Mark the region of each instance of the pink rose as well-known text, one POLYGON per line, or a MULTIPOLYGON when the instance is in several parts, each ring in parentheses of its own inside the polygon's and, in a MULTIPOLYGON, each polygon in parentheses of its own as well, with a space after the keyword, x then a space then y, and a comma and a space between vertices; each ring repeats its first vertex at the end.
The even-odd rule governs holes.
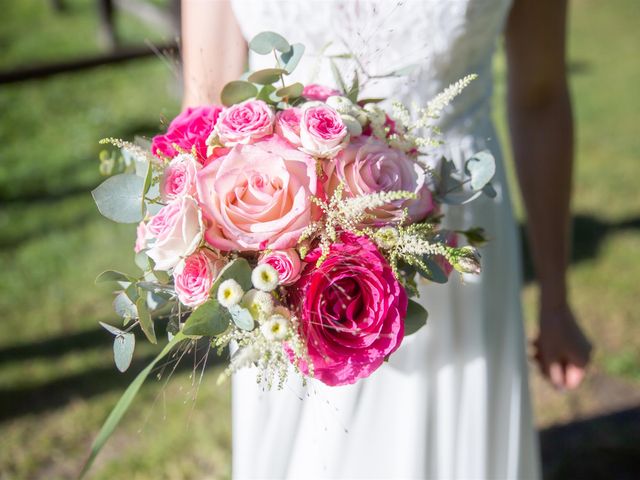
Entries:
POLYGON ((404 324, 408 303, 407 295, 384 258, 369 239, 345 233, 339 242, 333 244, 327 257, 318 268, 314 264, 321 253, 318 247, 304 259, 310 262, 292 291, 291 306, 297 310, 300 320, 301 333, 307 340, 308 353, 314 368, 314 377, 331 386, 349 384, 368 376, 383 364, 384 359, 398 348, 404 336, 404 324))
POLYGON ((168 200, 176 199, 185 195, 195 195, 195 181, 196 175, 201 166, 191 154, 180 154, 173 159, 168 165, 165 170, 160 185, 160 191, 163 199, 168 200))
POLYGON ((325 105, 320 105, 304 109, 301 120, 300 137, 302 150, 311 155, 324 158, 332 157, 345 147, 348 130, 338 113, 330 107, 325 105))
POLYGON ((147 223, 147 235, 149 248, 146 253, 154 261, 156 270, 168 270, 174 267, 183 258, 191 254, 198 246, 203 236, 203 224, 201 212, 196 201, 188 196, 175 200, 162 207, 158 213, 147 223))
POLYGON ((136 231, 136 239, 134 249, 134 253, 138 253, 146 249, 147 245, 147 234, 148 236, 146 225, 144 221, 141 221, 138 225, 136 231))
POLYGON ((195 307, 207 301, 211 287, 221 270, 225 265, 225 261, 208 249, 201 249, 188 257, 178 264, 173 273, 175 290, 181 303, 189 307, 195 307))
POLYGON ((284 139, 274 136, 251 145, 237 145, 225 156, 210 164, 198 173, 197 188, 200 201, 210 222, 205 238, 214 247, 223 250, 250 250, 285 249, 295 246, 303 229, 311 223, 316 208, 312 208, 310 197, 320 192, 314 160, 291 146, 284 139))
POLYGON ((165 135, 158 135, 153 138, 151 150, 153 154, 158 155, 158 151, 165 157, 172 158, 179 153, 172 145, 175 144, 186 152, 191 152, 194 145, 196 152, 198 161, 202 163, 206 157, 206 141, 214 126, 222 109, 219 105, 188 108, 178 115, 170 124, 165 135))
POLYGON ((335 160, 335 167, 331 173, 328 183, 328 190, 331 195, 340 183, 344 183, 344 194, 349 197, 364 195, 378 192, 405 191, 413 192, 418 195, 418 199, 399 200, 370 211, 376 218, 371 224, 382 224, 397 221, 401 217, 403 209, 407 208, 410 220, 416 222, 423 219, 435 209, 431 193, 428 188, 426 175, 423 168, 402 152, 373 137, 362 137, 353 141, 335 160))
POLYGON ((342 94, 339 91, 322 85, 314 84, 309 84, 304 87, 302 94, 302 96, 308 100, 317 101, 326 101, 327 98, 331 96, 338 96, 342 94))
POLYGON ((220 143, 226 146, 232 146, 238 144, 245 144, 252 143, 261 138, 269 135, 273 133, 274 114, 272 109, 263 100, 250 100, 240 104, 233 105, 222 112, 216 125, 215 130, 220 143))
POLYGON ((278 272, 279 280, 279 284, 284 285, 289 285, 295 283, 300 276, 302 268, 302 263, 295 249, 291 248, 284 250, 275 250, 265 255, 260 259, 259 264, 265 263, 271 265, 278 272))
POLYGON ((278 135, 286 139, 294 146, 300 146, 300 125, 302 114, 301 108, 289 108, 285 110, 279 111, 276 115, 276 119, 275 130, 278 135))

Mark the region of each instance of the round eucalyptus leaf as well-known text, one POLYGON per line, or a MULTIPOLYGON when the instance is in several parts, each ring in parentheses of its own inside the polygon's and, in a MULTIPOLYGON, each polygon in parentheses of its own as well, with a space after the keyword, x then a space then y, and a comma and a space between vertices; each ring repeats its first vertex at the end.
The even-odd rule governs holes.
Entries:
POLYGON ((272 85, 264 85, 260 90, 257 96, 256 95, 256 99, 262 100, 268 103, 273 103, 272 99, 270 97, 276 90, 276 88, 272 85))
POLYGON ((107 331, 115 336, 121 335, 126 333, 116 327, 109 324, 103 322, 99 322, 100 325, 107 331))
POLYGON ((120 372, 125 372, 129 367, 131 363, 135 346, 135 336, 130 333, 124 333, 115 337, 113 347, 115 365, 120 372))
POLYGON ((135 303, 131 301, 124 291, 118 294, 115 298, 113 303, 116 314, 121 317, 125 319, 129 319, 137 317, 137 311, 135 303))
POLYGON ((224 87, 221 93, 221 101, 225 106, 229 106, 240 103, 257 95, 258 91, 256 86, 249 82, 237 80, 227 83, 224 87))
POLYGON ((291 44, 291 49, 288 51, 281 54, 280 58, 283 64, 286 71, 290 74, 294 71, 303 55, 305 51, 305 47, 302 43, 291 44))
POLYGON ((223 333, 227 328, 229 324, 229 312, 219 304, 215 298, 210 298, 207 302, 197 307, 186 320, 182 331, 185 335, 194 336, 203 336, 212 337, 223 333))
POLYGON ((238 305, 234 305, 228 308, 230 314, 235 325, 244 330, 251 331, 254 327, 254 319, 249 310, 238 305))
POLYGON ((254 83, 262 85, 269 85, 274 83, 281 79, 281 75, 287 74, 286 70, 279 68, 268 68, 253 72, 248 78, 248 81, 254 83))
POLYGON ((295 83, 293 84, 279 89, 274 93, 278 96, 282 98, 286 97, 289 98, 296 98, 301 96, 304 86, 300 83, 295 83))
POLYGON ((487 151, 482 151, 475 154, 466 162, 465 169, 471 178, 470 183, 472 189, 476 191, 482 189, 493 177, 496 171, 495 160, 492 154, 487 151))
POLYGON ((277 50, 281 52, 288 52, 291 48, 291 46, 285 38, 275 32, 267 31, 259 33, 250 41, 249 46, 250 49, 255 52, 262 55, 266 55, 270 53, 274 50, 277 50))
POLYGON ((91 192, 100 213, 104 216, 118 223, 136 223, 143 219, 143 191, 145 183, 145 179, 133 174, 119 174, 109 178, 91 192))

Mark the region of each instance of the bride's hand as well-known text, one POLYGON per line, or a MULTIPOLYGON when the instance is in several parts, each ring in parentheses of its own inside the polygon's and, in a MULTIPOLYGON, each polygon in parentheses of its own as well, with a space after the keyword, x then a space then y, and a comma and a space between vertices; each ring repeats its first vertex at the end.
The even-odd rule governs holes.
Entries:
POLYGON ((534 356, 543 375, 558 389, 574 389, 580 384, 584 377, 590 358, 592 347, 590 342, 578 324, 569 306, 565 306, 558 308, 551 308, 542 306, 540 312, 540 328, 538 336, 534 342, 534 356))

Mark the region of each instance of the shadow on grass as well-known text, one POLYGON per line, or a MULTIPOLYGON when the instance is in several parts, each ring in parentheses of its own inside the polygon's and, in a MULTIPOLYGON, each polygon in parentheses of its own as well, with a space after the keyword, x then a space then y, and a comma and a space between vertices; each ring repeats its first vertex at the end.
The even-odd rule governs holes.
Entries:
POLYGON ((583 479, 598 480, 634 480, 640 478, 640 406, 606 415, 570 423, 566 425, 551 427, 540 432, 545 480, 583 479))

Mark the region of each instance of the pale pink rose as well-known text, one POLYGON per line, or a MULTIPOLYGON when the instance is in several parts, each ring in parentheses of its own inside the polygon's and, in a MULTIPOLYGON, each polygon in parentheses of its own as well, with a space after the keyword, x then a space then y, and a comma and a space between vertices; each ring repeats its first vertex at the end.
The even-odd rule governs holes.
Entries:
POLYGON ((198 246, 203 236, 203 226, 202 215, 197 203, 192 197, 187 196, 174 200, 163 207, 147 224, 148 240, 149 248, 146 253, 155 263, 155 270, 168 270, 176 266, 180 260, 191 254, 198 246))
POLYGON ((352 197, 380 192, 405 191, 417 193, 417 199, 395 201, 370 211, 376 218, 366 223, 370 224, 380 224, 391 223, 399 220, 405 207, 408 211, 409 219, 414 222, 422 220, 434 211, 434 203, 427 182, 427 178, 423 168, 401 151, 389 147, 387 143, 372 137, 360 137, 354 141, 336 157, 334 166, 327 184, 328 193, 332 194, 341 182, 344 186, 343 196, 352 197))
POLYGON ((302 96, 308 100, 317 101, 326 101, 327 98, 331 96, 338 96, 342 94, 339 91, 322 85, 316 84, 308 84, 303 89, 302 96))
POLYGON ((272 251, 261 257, 258 264, 269 264, 278 272, 279 280, 279 284, 284 285, 289 285, 296 282, 300 275, 303 264, 295 249, 291 248, 284 250, 278 250, 272 251))
POLYGON ((221 114, 216 124, 215 129, 219 142, 225 146, 232 146, 238 144, 245 144, 252 143, 261 138, 273 134, 274 113, 271 107, 261 100, 250 100, 239 104, 233 105, 224 110, 221 114))
MULTIPOLYGON (((316 261, 322 253, 320 246, 308 254, 305 260, 309 262, 298 282, 290 290, 289 303, 297 310, 302 337, 308 339, 307 348, 309 357, 313 364, 314 377, 331 386, 349 384, 368 376, 383 364, 384 360, 400 346, 404 336, 404 321, 407 312, 408 300, 405 290, 396 278, 390 266, 370 239, 343 233, 339 241, 331 244, 329 253, 320 265, 316 267, 316 261)), ((302 371, 308 371, 307 365, 301 365, 302 371)))
POLYGON ((195 181, 196 175, 201 166, 190 154, 180 154, 171 161, 165 169, 160 185, 160 191, 163 199, 168 200, 172 200, 187 195, 195 195, 195 181))
POLYGON ((337 112, 329 106, 323 105, 319 105, 304 109, 301 120, 300 137, 302 150, 311 155, 324 158, 332 157, 345 147, 348 131, 346 126, 337 112))
POLYGON ((170 124, 165 135, 158 135, 153 138, 151 150, 154 155, 158 155, 158 152, 165 157, 172 158, 179 153, 174 147, 174 144, 186 152, 191 152, 193 147, 195 147, 197 159, 201 164, 205 160, 207 147, 206 141, 214 126, 223 107, 215 105, 192 108, 188 108, 179 114, 170 124))
POLYGON ((144 221, 141 221, 138 225, 136 231, 136 239, 134 249, 134 253, 138 253, 142 251, 147 248, 147 234, 148 236, 146 225, 144 221))
POLYGON ((175 290, 181 303, 189 307, 195 307, 203 303, 208 300, 211 287, 221 270, 225 265, 225 261, 210 250, 206 249, 201 249, 190 255, 177 265, 173 273, 175 290))
POLYGON ((198 174, 197 187, 199 198, 210 224, 204 238, 214 247, 223 250, 249 250, 284 249, 295 246, 303 229, 308 226, 317 210, 312 207, 310 197, 321 193, 318 182, 314 160, 291 146, 277 135, 251 145, 237 145, 225 156, 203 168, 198 174))
POLYGON ((300 108, 289 108, 278 112, 276 115, 276 120, 275 129, 276 133, 290 142, 294 146, 300 146, 300 127, 302 112, 300 108))

